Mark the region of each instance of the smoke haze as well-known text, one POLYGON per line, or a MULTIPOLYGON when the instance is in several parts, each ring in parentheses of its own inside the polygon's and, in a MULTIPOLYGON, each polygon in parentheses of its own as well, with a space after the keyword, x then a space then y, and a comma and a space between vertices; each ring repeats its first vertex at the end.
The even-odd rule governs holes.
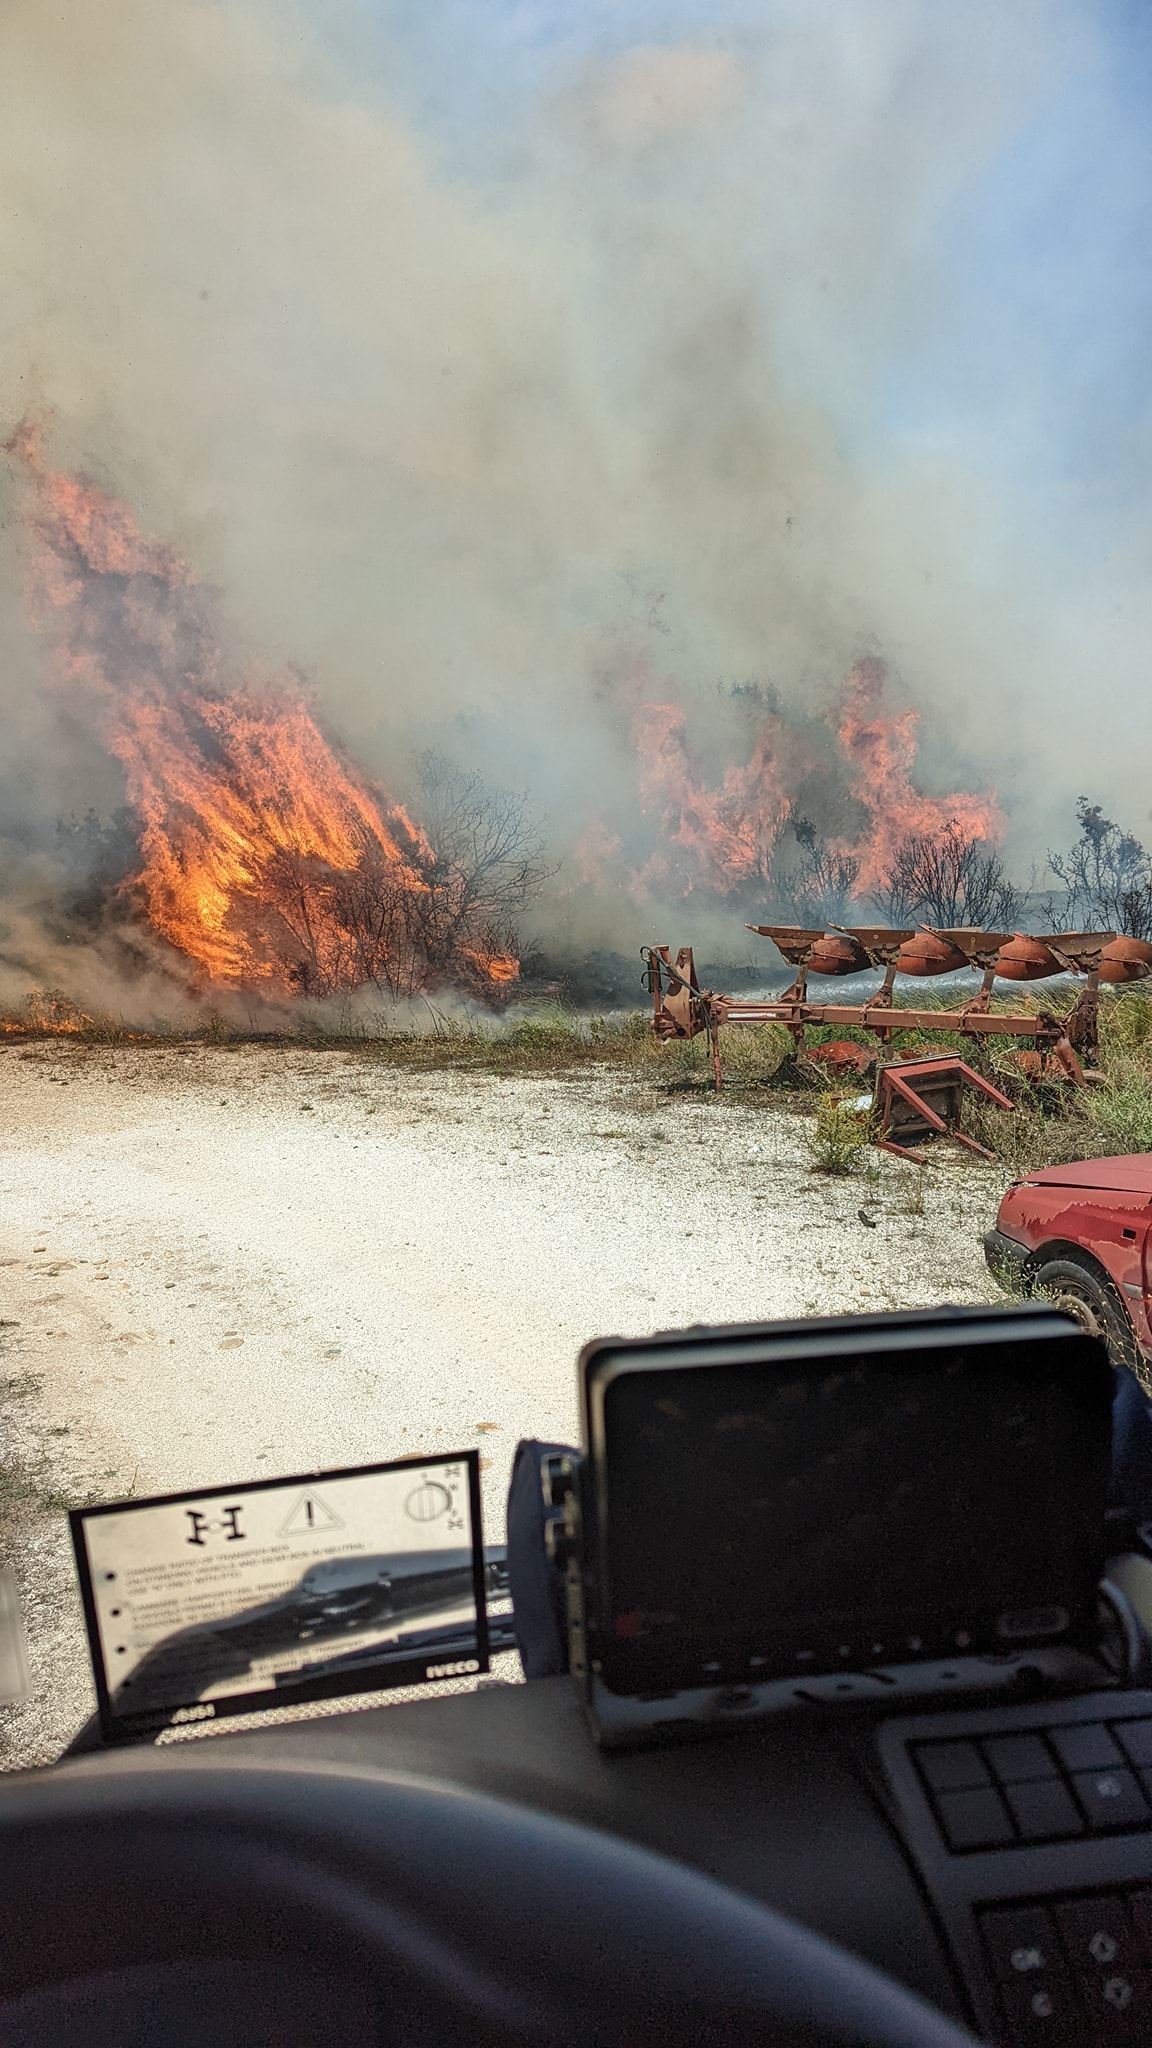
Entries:
MULTIPOLYGON (((735 727, 716 686, 757 678, 801 718, 824 713, 862 653, 888 659, 892 707, 920 706, 922 786, 996 791, 1017 870, 1063 836, 1082 787, 1141 831, 1146 821, 1147 492, 1132 449, 1087 383, 1079 412, 1063 411, 1052 336, 1091 217, 1028 242, 1041 196, 1053 210, 1094 132, 1124 127, 1109 97, 1112 54, 1089 6, 974 3, 956 16, 917 0, 677 9, 661 29, 642 6, 540 9, 550 33, 517 45, 519 10, 494 8, 486 51, 448 0, 410 21, 333 4, 320 11, 248 1, 9 0, 0 23, 1 420, 48 414, 53 460, 91 473, 220 590, 238 647, 302 663, 332 730, 401 799, 411 750, 429 740, 498 780, 530 784, 564 856, 600 825, 619 831, 636 804, 636 764, 619 681, 645 661, 718 780, 735 727), (1088 95, 1077 141, 1056 149, 1073 90, 1088 95)), ((0 831, 48 848, 56 816, 123 801, 114 764, 40 687, 44 653, 20 611, 20 484, 8 476, 0 534, 0 831)), ((660 892, 621 905, 587 890, 567 857, 548 915, 584 943, 640 944, 660 892)), ((1080 335, 1076 359, 1115 393, 1124 371, 1080 335)), ((1144 160, 1115 166, 1143 205, 1152 186, 1144 160)))

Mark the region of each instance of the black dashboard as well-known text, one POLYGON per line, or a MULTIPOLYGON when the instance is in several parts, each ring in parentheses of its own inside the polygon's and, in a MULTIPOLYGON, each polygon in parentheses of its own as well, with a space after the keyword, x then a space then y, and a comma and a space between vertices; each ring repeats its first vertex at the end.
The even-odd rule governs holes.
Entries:
POLYGON ((208 1748, 242 1749, 246 1758, 396 1769, 485 1792, 614 1834, 688 1864, 842 1944, 990 2042, 1120 2044, 1152 2042, 1152 1692, 1108 1690, 1070 1699, 885 1717, 797 1712, 674 1746, 607 1754, 593 1746, 572 1683, 560 1677, 211 1738, 208 1748))
MULTIPOLYGON (((0 2048, 6 2048, 4 1994, 33 1998, 54 1979, 29 1953, 54 1938, 62 1977, 135 1968, 255 1963, 343 1970, 384 2010, 383 1985, 417 1984, 405 2008, 418 2032, 368 2022, 368 2038, 395 2043, 448 2038, 489 2016, 502 2043, 761 2043, 778 2048, 952 2048, 975 2037, 1007 2048, 1152 2048, 1152 1568, 1147 1529, 1107 1503, 1113 1379, 1103 1350, 1068 1318, 1041 1309, 945 1310, 606 1340, 581 1354, 585 1449, 522 1442, 513 1468, 504 1577, 527 1680, 262 1727, 222 1718, 210 1733, 184 1647, 209 1625, 195 1615, 122 1674, 95 1730, 54 1770, 0 1791, 0 2048), (121 1692, 166 1656, 179 1681, 164 1716, 185 1735, 155 1748, 113 1710, 121 1692), (429 1992, 453 2018, 428 2032, 429 1992)), ((446 1489, 400 1464, 255 1484, 218 1512, 207 1495, 113 1504, 73 1515, 88 1606, 111 1600, 113 1658, 129 1655, 138 1585, 194 1576, 205 1530, 251 1545, 251 1570, 289 1571, 293 1606, 319 1573, 364 1579, 365 1559, 283 1566, 282 1546, 356 1535, 350 1489, 369 1486, 374 1581, 391 1586, 398 1557, 426 1573, 429 1557, 410 1532, 381 1552, 389 1487, 399 1532, 446 1489)), ((484 1671, 486 1560, 473 1499, 474 1632, 453 1671, 484 1671)), ((237 1595, 239 1627, 282 1625, 283 1598, 256 1602, 247 1579, 237 1595)), ((249 1569, 211 1556, 210 1635, 221 1635, 219 1573, 249 1569)), ((479 1497, 475 1452, 450 1460, 457 1492, 479 1497)), ((304 1678, 301 1702, 336 1686, 324 1636, 320 1671, 304 1678)), ((240 1679, 245 1712, 271 1696, 240 1679)))

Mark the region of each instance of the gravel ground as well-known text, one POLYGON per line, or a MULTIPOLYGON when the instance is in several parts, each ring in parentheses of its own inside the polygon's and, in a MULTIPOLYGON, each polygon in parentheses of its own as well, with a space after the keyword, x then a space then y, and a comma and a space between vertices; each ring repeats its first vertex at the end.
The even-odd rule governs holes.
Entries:
POLYGON ((0 1378, 4 1439, 34 1476, 31 1500, 8 1524, 0 1555, 19 1575, 34 1675, 33 1698, 0 1711, 0 1768, 50 1761, 91 1709, 92 1696, 62 1505, 77 1497, 117 1498, 479 1444, 485 1460, 486 1535, 500 1541, 510 1455, 521 1434, 572 1440, 577 1430, 574 1358, 588 1337, 705 1322, 991 1298, 980 1244, 1007 1176, 946 1147, 926 1172, 878 1154, 875 1180, 828 1180, 808 1168, 805 1115, 701 1095, 667 1095, 649 1081, 617 1074, 538 1078, 397 1070, 354 1053, 250 1048, 111 1049, 51 1044, 0 1050, 0 1378))

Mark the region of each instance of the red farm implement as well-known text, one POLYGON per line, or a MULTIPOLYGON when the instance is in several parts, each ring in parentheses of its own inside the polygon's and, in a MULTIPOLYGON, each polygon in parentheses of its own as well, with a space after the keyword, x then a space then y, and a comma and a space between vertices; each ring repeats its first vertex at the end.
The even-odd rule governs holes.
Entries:
MULTIPOLYGON (((1000 1037, 1026 1039, 1032 1074, 1083 1083, 1083 1063, 1093 1064, 1097 1049, 1099 986, 1140 980, 1152 973, 1152 945, 1112 932, 1055 934, 1041 938, 963 929, 847 927, 829 931, 792 927, 748 926, 771 940, 794 970, 794 979, 782 995, 765 1000, 747 1000, 700 987, 691 948, 681 949, 674 961, 667 946, 644 949, 656 1034, 665 1040, 709 1035, 717 1089, 722 1083, 718 1034, 722 1026, 779 1023, 791 1033, 798 1052, 804 1051, 806 1027, 854 1027, 875 1035, 881 1047, 890 1047, 895 1033, 908 1030, 963 1036, 978 1044, 1000 1037), (1047 1010, 1015 1013, 992 1010, 992 994, 995 981, 1037 981, 1064 974, 1082 977, 1085 984, 1071 1010, 1062 1016, 1047 1010), (897 974, 920 977, 951 973, 967 968, 981 971, 980 989, 953 1009, 895 1007, 892 992, 897 974), (809 1000, 808 977, 840 977, 883 968, 882 983, 862 1002, 851 1004, 809 1000)), ((845 1041, 837 1049, 851 1066, 845 1041)))

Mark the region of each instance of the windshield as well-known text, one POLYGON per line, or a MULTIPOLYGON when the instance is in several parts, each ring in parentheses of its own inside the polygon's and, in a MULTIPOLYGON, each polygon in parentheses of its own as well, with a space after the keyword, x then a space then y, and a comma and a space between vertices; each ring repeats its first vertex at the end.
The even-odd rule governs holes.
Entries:
MULTIPOLYGON (((1026 1217, 997 1219, 1007 1189, 1046 1165, 1152 1149, 1152 865, 1145 757, 1146 294, 1137 262, 1151 197, 1147 28, 1132 10, 764 1, 396 7, 351 1, 8 2, 0 26, 0 244, 5 282, 0 444, 0 1765, 17 1770, 57 1758, 96 1701, 67 1512, 328 1473, 473 1456, 484 1519, 438 1547, 443 1582, 406 1620, 396 1604, 404 1547, 379 1525, 346 1585, 283 1564, 224 1613, 174 1624, 232 1631, 203 1652, 201 1691, 265 1679, 307 1639, 325 1667, 413 1630, 467 1663, 480 1570, 496 1679, 520 1679, 507 1605, 505 1504, 516 1441, 579 1444, 576 1354, 595 1334, 1001 1298, 1043 1279, 1026 1217)), ((1042 1280, 1143 1384, 1152 1384, 1142 1222, 1113 1230, 1095 1296, 1067 1272, 1042 1280)))

